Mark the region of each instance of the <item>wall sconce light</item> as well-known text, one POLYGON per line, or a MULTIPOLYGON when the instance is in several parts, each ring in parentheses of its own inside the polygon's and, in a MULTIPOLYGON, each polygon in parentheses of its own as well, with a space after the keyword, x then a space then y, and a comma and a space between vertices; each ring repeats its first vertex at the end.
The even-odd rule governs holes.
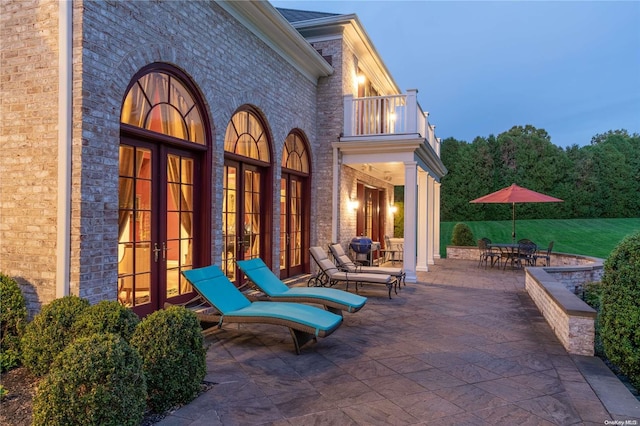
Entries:
POLYGON ((391 205, 389 209, 392 214, 393 214, 397 213, 398 209, 397 206, 393 205, 391 205))
POLYGON ((362 74, 358 74, 357 77, 357 82, 360 86, 361 85, 365 83, 365 76, 362 74))
POLYGON ((349 210, 353 210, 353 211, 357 210, 359 206, 359 202, 360 201, 356 200, 351 199, 353 200, 349 200, 347 204, 349 210))

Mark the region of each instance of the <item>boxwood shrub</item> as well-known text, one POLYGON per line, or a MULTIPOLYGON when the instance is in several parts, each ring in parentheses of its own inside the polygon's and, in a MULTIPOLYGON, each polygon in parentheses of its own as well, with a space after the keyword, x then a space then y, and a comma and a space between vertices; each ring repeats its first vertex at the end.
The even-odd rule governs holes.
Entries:
POLYGON ((0 373, 19 365, 21 356, 20 340, 27 322, 27 312, 25 299, 16 281, 7 275, 0 273, 0 373))
POLYGON ((473 232, 470 227, 466 224, 461 222, 456 224, 453 229, 452 234, 452 239, 451 244, 455 246, 476 246, 477 244, 474 238, 473 232))
POLYGON ((116 301, 100 301, 99 303, 92 305, 82 312, 80 314, 73 325, 73 334, 77 337, 85 337, 97 333, 116 333, 129 342, 136 328, 140 321, 139 318, 132 310, 125 307, 116 301))
POLYGON ((131 343, 138 351, 143 361, 143 369, 147 380, 148 405, 154 412, 162 412, 176 405, 187 403, 197 395, 201 388, 201 384, 206 372, 206 351, 199 321, 194 313, 183 307, 175 306, 167 309, 154 312, 141 321, 134 333, 131 343))
POLYGON ((80 314, 89 307, 89 301, 75 296, 66 296, 55 300, 43 307, 33 320, 26 325, 24 334, 21 340, 22 364, 37 376, 42 376, 48 373, 51 364, 55 358, 75 337, 72 331, 72 326, 80 314))
POLYGON ((607 358, 625 374, 636 388, 640 389, 640 232, 627 237, 616 247, 605 261, 602 281, 601 314, 600 322, 602 342, 607 358))
POLYGON ((142 420, 146 407, 146 385, 139 354, 120 336, 110 333, 97 333, 87 337, 79 338, 70 343, 64 351, 56 357, 48 375, 40 382, 33 403, 33 425, 59 426, 74 425, 125 425, 138 426, 142 420))

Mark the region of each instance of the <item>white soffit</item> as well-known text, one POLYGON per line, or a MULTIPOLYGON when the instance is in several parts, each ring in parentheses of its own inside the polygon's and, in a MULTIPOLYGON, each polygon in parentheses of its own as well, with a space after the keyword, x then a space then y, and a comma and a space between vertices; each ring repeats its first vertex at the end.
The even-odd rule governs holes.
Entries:
POLYGON ((308 42, 268 1, 235 1, 215 0, 215 2, 261 40, 315 84, 320 77, 327 76, 333 74, 333 69, 308 42))
POLYGON ((401 92, 398 86, 356 15, 351 13, 346 15, 337 15, 292 23, 293 27, 301 31, 309 43, 333 39, 338 36, 343 38, 345 42, 355 53, 358 58, 360 65, 377 88, 387 95, 400 94, 401 92))

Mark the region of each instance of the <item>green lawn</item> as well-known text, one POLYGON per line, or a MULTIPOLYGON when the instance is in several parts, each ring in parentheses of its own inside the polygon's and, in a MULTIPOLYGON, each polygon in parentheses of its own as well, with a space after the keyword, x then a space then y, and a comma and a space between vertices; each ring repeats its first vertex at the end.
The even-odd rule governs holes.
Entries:
MULTIPOLYGON (((607 258, 616 245, 626 236, 640 231, 640 218, 631 218, 629 219, 552 219, 530 220, 516 220, 516 227, 517 239, 526 238, 532 240, 542 248, 546 248, 550 241, 554 241, 554 251, 559 252, 588 255, 603 258, 607 258)), ((476 240, 480 238, 487 237, 494 242, 511 242, 512 221, 464 221, 472 230, 476 240)), ((441 222, 440 257, 446 257, 446 246, 451 244, 451 237, 453 228, 457 222, 441 222)))

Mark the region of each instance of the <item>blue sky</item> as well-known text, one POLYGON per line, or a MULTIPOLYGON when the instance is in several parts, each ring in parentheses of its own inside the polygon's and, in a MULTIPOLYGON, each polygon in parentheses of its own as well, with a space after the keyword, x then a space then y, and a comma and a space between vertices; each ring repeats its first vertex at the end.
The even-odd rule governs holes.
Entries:
POLYGON ((275 7, 356 14, 402 91, 417 87, 419 101, 423 109, 430 112, 430 122, 436 125, 436 135, 441 138, 452 137, 470 142, 477 136, 497 135, 513 126, 530 124, 549 133, 552 143, 562 147, 589 144, 595 134, 623 128, 632 133, 640 133, 640 1, 390 1, 281 0, 271 2, 275 7))

